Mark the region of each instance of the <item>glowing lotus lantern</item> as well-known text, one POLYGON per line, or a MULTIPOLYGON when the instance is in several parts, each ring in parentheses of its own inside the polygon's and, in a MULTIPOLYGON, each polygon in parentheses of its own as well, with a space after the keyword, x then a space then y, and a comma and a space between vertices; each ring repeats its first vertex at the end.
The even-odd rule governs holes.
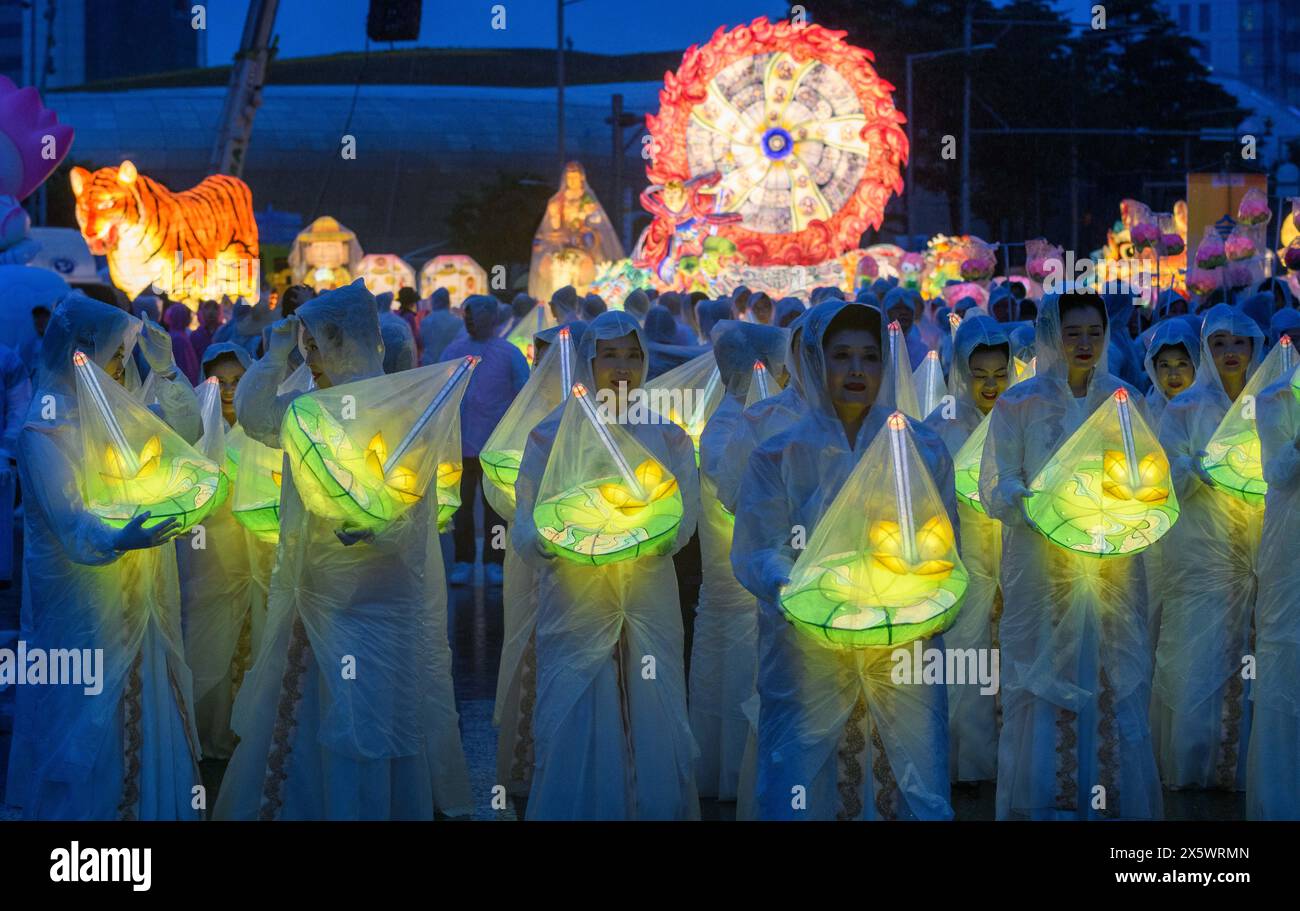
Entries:
POLYGON ((707 352, 647 382, 645 389, 653 406, 665 401, 664 414, 685 431, 693 442, 698 465, 700 436, 713 413, 722 400, 725 391, 722 384, 719 370, 712 352, 707 352))
POLYGON ((983 451, 990 423, 990 416, 986 415, 977 426, 975 430, 953 457, 956 492, 960 502, 983 515, 986 511, 980 499, 979 482, 983 451))
POLYGON ((1095 557, 1125 556, 1141 552, 1167 533, 1179 516, 1179 507, 1170 481, 1168 458, 1141 416, 1131 409, 1127 391, 1121 388, 1097 409, 1058 450, 1028 486, 1033 494, 1025 506, 1031 525, 1059 547, 1095 557))
POLYGON ((1268 484, 1264 481, 1260 441, 1255 422, 1255 401, 1260 391, 1284 375, 1296 364, 1294 349, 1288 336, 1284 335, 1255 372, 1206 445, 1202 465, 1214 481, 1215 487, 1254 505, 1263 504, 1268 484))
POLYGON ((431 484, 436 486, 440 524, 459 506, 460 465, 439 459, 439 454, 448 452, 445 435, 459 427, 459 403, 477 358, 467 358, 320 390, 295 398, 286 413, 280 432, 298 491, 310 513, 338 522, 343 529, 380 532, 423 498, 431 484), (390 439, 400 440, 390 449, 390 439))
POLYGON ((446 288, 452 306, 459 306, 471 295, 487 293, 487 272, 469 255, 452 254, 434 257, 425 264, 420 273, 419 288, 421 298, 429 298, 438 287, 446 288))
POLYGON ((275 544, 279 539, 280 509, 283 460, 283 450, 269 447, 246 435, 238 426, 230 431, 228 443, 238 472, 232 477, 232 512, 237 521, 259 540, 275 544))
POLYGON ((682 498, 675 478, 617 423, 605 423, 586 388, 576 383, 561 420, 559 431, 542 480, 533 513, 534 524, 545 547, 564 559, 590 565, 601 565, 649 554, 663 554, 673 545, 683 514, 682 498))
POLYGON ((905 415, 896 411, 869 447, 818 524, 812 538, 790 572, 791 582, 781 592, 781 608, 797 627, 828 646, 852 648, 897 645, 941 632, 953 623, 969 578, 956 550, 953 529, 933 481, 912 440, 905 415))
POLYGON ((355 275, 362 278, 368 290, 375 295, 387 292, 396 295, 401 288, 409 287, 414 289, 416 285, 415 273, 411 266, 395 254, 367 254, 361 258, 355 275))
POLYGON ((83 447, 88 457, 99 461, 82 467, 81 491, 87 510, 111 526, 121 528, 142 512, 151 514, 144 527, 151 528, 168 519, 176 519, 178 535, 195 526, 225 500, 229 484, 221 467, 195 450, 78 350, 73 358, 81 421, 83 447))
POLYGON ((522 390, 514 399, 482 448, 479 458, 490 485, 485 488, 485 495, 495 510, 504 517, 512 517, 515 506, 515 487, 527 439, 533 428, 568 396, 572 383, 572 344, 570 330, 566 327, 559 331, 556 343, 550 347, 522 390))
POLYGON ((913 375, 914 384, 919 396, 919 410, 922 417, 928 417, 941 403, 947 392, 938 350, 931 349, 913 375))

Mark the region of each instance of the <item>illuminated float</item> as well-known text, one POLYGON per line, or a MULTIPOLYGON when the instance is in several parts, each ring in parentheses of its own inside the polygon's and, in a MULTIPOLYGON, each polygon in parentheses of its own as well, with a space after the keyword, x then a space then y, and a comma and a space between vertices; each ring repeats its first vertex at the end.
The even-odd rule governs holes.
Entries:
POLYGON ((321 292, 349 284, 357 275, 363 254, 355 233, 330 216, 320 216, 295 237, 288 259, 295 284, 304 284, 321 292))
POLYGON ((957 553, 954 532, 932 477, 915 447, 907 420, 901 412, 895 412, 876 436, 817 525, 808 544, 794 564, 780 598, 781 608, 797 627, 828 646, 852 648, 897 645, 942 632, 955 620, 969 577, 957 553))
POLYGON ((548 202, 546 211, 534 237, 529 275, 528 294, 540 301, 548 301, 557 289, 571 285, 581 295, 586 293, 595 279, 598 266, 624 258, 623 249, 603 208, 588 185, 584 168, 577 161, 569 161, 565 167, 560 188, 548 202))
POLYGON ((375 295, 386 292, 391 293, 395 296, 400 289, 408 287, 414 289, 416 285, 416 276, 412 267, 401 258, 393 254, 367 254, 361 258, 357 268, 357 277, 362 278, 368 290, 375 295))
POLYGON ((651 188, 642 202, 654 218, 639 240, 632 258, 660 290, 704 290, 714 296, 743 285, 776 297, 804 294, 820 284, 852 288, 861 256, 846 266, 840 257, 858 249, 863 232, 880 226, 889 196, 903 192, 901 169, 908 151, 902 116, 892 105, 892 86, 877 75, 870 51, 847 44, 844 32, 759 18, 748 25, 716 32, 708 43, 688 49, 677 72, 666 75, 658 115, 647 116, 652 161, 646 172, 651 188))
POLYGON ((447 288, 451 306, 459 306, 471 295, 487 293, 487 272, 469 255, 439 255, 428 261, 420 271, 419 292, 422 299, 429 299, 437 288, 447 288))
POLYGON ((1120 204, 1120 218, 1108 232, 1106 246, 1092 256, 1096 263, 1095 279, 1097 284, 1130 283, 1137 289, 1148 283, 1150 288, 1183 291, 1188 285, 1186 248, 1187 242, 1187 206, 1184 200, 1177 201, 1171 213, 1155 213, 1145 204, 1133 199, 1123 199, 1120 204))
POLYGON ((128 159, 116 167, 101 168, 92 173, 77 166, 70 171, 77 223, 92 254, 106 256, 112 282, 132 300, 148 288, 196 308, 199 300, 226 297, 256 300, 260 294, 260 267, 258 234, 249 187, 237 178, 226 175, 211 175, 189 190, 173 193, 160 183, 139 173, 135 165, 128 159))

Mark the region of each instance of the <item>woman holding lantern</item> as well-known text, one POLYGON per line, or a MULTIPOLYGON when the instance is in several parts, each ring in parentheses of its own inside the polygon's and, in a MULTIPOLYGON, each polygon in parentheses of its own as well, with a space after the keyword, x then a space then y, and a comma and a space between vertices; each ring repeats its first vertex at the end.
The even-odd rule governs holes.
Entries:
POLYGON ((1141 562, 1128 555, 1099 557, 1060 546, 1035 529, 1029 513, 1039 495, 1029 485, 1079 427, 1112 398, 1135 406, 1139 394, 1107 371, 1109 332, 1104 304, 1095 294, 1074 293, 1044 297, 1036 326, 1036 375, 1006 390, 993 408, 981 463, 979 495, 989 515, 1003 523, 1001 580, 1004 602, 1000 631, 1003 721, 998 752, 997 819, 1159 818, 1162 814, 1161 793, 1147 721, 1151 658, 1146 633, 1145 586, 1141 562))
MULTIPOLYGON (((268 353, 249 368, 236 390, 235 408, 243 431, 268 447, 286 449, 281 487, 280 532, 261 647, 233 705, 232 727, 238 738, 213 814, 220 819, 433 819, 436 813, 467 816, 473 806, 452 688, 450 648, 446 636, 446 588, 436 530, 437 507, 431 486, 385 525, 355 528, 322 512, 314 493, 320 481, 305 457, 290 457, 291 412, 323 422, 330 412, 305 410, 335 388, 348 387, 341 405, 352 408, 349 431, 371 440, 367 453, 386 463, 388 443, 373 428, 412 428, 405 409, 421 381, 427 387, 436 365, 386 376, 375 300, 361 280, 321 295, 273 328, 268 353), (295 342, 315 382, 314 394, 278 393, 288 375, 295 342)), ((341 464, 344 445, 327 429, 317 447, 334 446, 329 455, 341 464)), ((381 505, 395 475, 385 467, 384 487, 370 496, 381 505)), ((355 467, 342 477, 356 477, 366 469, 355 467)))
MULTIPOLYGON (((761 698, 754 802, 761 819, 951 819, 947 762, 947 695, 942 685, 908 685, 894 682, 894 648, 833 648, 786 620, 781 603, 799 555, 791 535, 812 536, 867 448, 896 411, 891 380, 883 365, 881 311, 862 304, 834 300, 808 311, 800 338, 801 378, 809 410, 793 427, 760 443, 750 458, 741 483, 731 556, 737 578, 759 601, 758 691, 761 698)), ((951 460, 941 441, 928 427, 899 416, 942 499, 949 529, 957 524, 951 460)))
MULTIPOLYGON (((949 384, 953 405, 936 408, 925 422, 941 437, 955 461, 1008 386, 1011 369, 1010 341, 1004 326, 988 316, 970 316, 959 325, 954 338, 954 359, 949 384)), ((963 499, 957 504, 961 524, 962 558, 972 577, 958 620, 944 638, 949 648, 996 648, 998 642, 997 629, 1003 604, 998 577, 1002 544, 1000 524, 963 499)), ((996 697, 966 684, 949 686, 949 765, 952 781, 991 781, 996 778, 998 725, 996 697)), ((971 447, 981 446, 977 439, 971 447)))
POLYGON ((1257 415, 1264 474, 1268 487, 1264 509, 1262 542, 1258 554, 1258 589, 1254 651, 1257 661, 1257 675, 1252 688, 1253 713, 1246 775, 1246 819, 1300 820, 1300 704, 1295 683, 1300 677, 1300 602, 1295 594, 1300 588, 1300 562, 1296 558, 1296 542, 1300 536, 1300 383, 1300 368, 1294 367, 1257 395, 1257 415))
POLYGON ((1251 719, 1249 678, 1242 661, 1250 654, 1263 504, 1250 502, 1217 484, 1202 463, 1208 445, 1226 415, 1239 404, 1244 388, 1263 360, 1264 336, 1256 322, 1235 307, 1222 303, 1208 310, 1201 330, 1199 367, 1193 387, 1168 402, 1158 432, 1171 464, 1171 474, 1181 508, 1180 518, 1162 546, 1162 606, 1154 684, 1153 731, 1162 778, 1169 787, 1243 789, 1251 719))
MULTIPOLYGON (((33 405, 19 438, 18 457, 25 503, 24 544, 25 577, 20 636, 32 648, 103 650, 96 681, 82 678, 87 685, 19 686, 6 801, 21 806, 27 818, 94 820, 131 819, 197 820, 202 814, 194 803, 194 788, 200 783, 188 668, 183 657, 175 550, 166 544, 179 529, 174 518, 145 527, 151 513, 139 512, 129 522, 111 524, 90 508, 84 495, 86 475, 114 473, 106 454, 101 462, 83 447, 84 422, 92 420, 95 403, 82 394, 76 370, 89 372, 98 400, 114 400, 111 382, 138 391, 131 355, 143 326, 123 311, 72 292, 55 308, 45 335, 33 405)), ((162 418, 188 442, 198 438, 198 411, 193 389, 177 372, 166 331, 152 323, 144 327, 144 356, 158 378, 153 385, 162 418)), ((169 433, 154 421, 153 434, 169 433)))
POLYGON ((682 623, 672 554, 684 547, 695 529, 699 495, 693 442, 680 428, 655 412, 633 406, 612 421, 596 412, 593 397, 606 403, 622 389, 640 390, 646 375, 647 352, 644 334, 633 317, 613 310, 593 319, 577 348, 574 394, 533 430, 526 445, 517 481, 512 547, 537 570, 538 603, 536 625, 537 693, 534 712, 535 766, 527 813, 529 819, 680 819, 699 818, 693 766, 696 750, 687 717, 682 623))

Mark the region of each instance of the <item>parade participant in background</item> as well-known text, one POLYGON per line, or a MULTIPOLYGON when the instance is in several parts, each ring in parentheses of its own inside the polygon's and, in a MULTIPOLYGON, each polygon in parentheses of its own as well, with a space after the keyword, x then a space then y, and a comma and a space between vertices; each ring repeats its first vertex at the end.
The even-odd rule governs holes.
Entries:
MULTIPOLYGON (((741 484, 732 549, 732 566, 740 582, 759 599, 758 691, 761 699, 755 790, 756 815, 764 819, 951 819, 947 767, 947 713, 944 687, 897 685, 891 681, 891 648, 833 650, 785 620, 778 602, 798 554, 791 545, 791 529, 800 526, 812 535, 866 447, 896 410, 889 372, 883 369, 881 313, 860 303, 829 302, 810 311, 800 339, 801 369, 809 409, 794 426, 760 444, 750 458, 741 484), (803 787, 807 805, 791 799, 803 787)), ((952 463, 936 434, 909 418, 912 439, 940 491, 954 529, 957 523, 952 463)))
POLYGON ((461 403, 462 478, 461 489, 462 502, 453 519, 455 554, 450 580, 453 585, 469 584, 472 580, 476 549, 474 514, 476 500, 482 502, 484 547, 482 557, 487 585, 501 585, 504 550, 490 546, 494 529, 505 524, 482 495, 483 475, 478 456, 482 446, 528 378, 529 366, 523 354, 509 342, 495 335, 497 306, 495 298, 475 294, 465 301, 465 335, 456 339, 443 352, 443 361, 472 355, 481 358, 472 375, 461 403))
POLYGON ((573 285, 565 285, 554 292, 550 299, 549 307, 552 317, 557 324, 562 324, 580 318, 582 303, 573 285))
MULTIPOLYGON (((281 487, 281 529, 263 643, 235 703, 232 726, 240 741, 228 765, 213 815, 219 819, 433 819, 435 814, 468 815, 473 804, 460 740, 446 628, 446 589, 436 531, 434 496, 426 496, 379 534, 348 532, 306 510, 287 456, 281 487), (339 671, 346 655, 359 669, 352 680, 339 671)), ((318 389, 365 381, 392 382, 382 374, 383 349, 374 298, 360 281, 322 294, 275 327, 267 355, 253 364, 238 386, 235 407, 244 432, 265 445, 281 449, 280 427, 289 406, 299 393, 276 394, 289 372, 288 353, 297 341, 318 389)))
POLYGON ((199 326, 190 333, 190 343, 196 357, 201 365, 207 347, 215 340, 214 336, 221 327, 221 308, 216 300, 204 300, 199 305, 197 314, 199 326))
MULTIPOLYGON (((536 569, 508 545, 504 558, 502 647, 493 722, 498 727, 497 748, 497 779, 516 803, 516 815, 521 819, 532 781, 534 753, 533 714, 537 691, 537 664, 535 634, 538 598, 536 569)), ((496 433, 503 431, 514 441, 522 431, 525 436, 565 398, 563 366, 553 363, 539 373, 543 359, 556 343, 560 332, 569 331, 571 355, 588 327, 585 322, 577 321, 536 333, 533 346, 537 356, 529 382, 517 397, 487 445, 496 445, 496 433), (514 409, 527 409, 517 415, 518 423, 510 426, 514 409)), ((514 523, 514 500, 494 485, 485 485, 485 495, 509 526, 514 523)))
POLYGON ((628 294, 624 302, 624 311, 643 324, 651 305, 649 297, 643 290, 637 289, 628 294))
MULTIPOLYGON (((1010 342, 1004 326, 987 315, 974 315, 962 322, 955 336, 955 355, 948 387, 954 403, 934 410, 925 423, 941 437, 950 455, 955 457, 1010 384, 1010 342)), ((945 645, 952 649, 998 649, 998 631, 1003 601, 998 579, 1002 548, 1001 524, 965 503, 959 502, 961 557, 970 577, 963 605, 954 625, 944 636, 945 645)), ((993 781, 996 777, 998 725, 996 695, 981 693, 980 688, 969 683, 948 685, 949 737, 949 774, 953 782, 993 781)))
POLYGON ((417 309, 419 298, 418 294, 414 288, 407 286, 399 289, 397 293, 397 314, 409 327, 415 346, 415 359, 412 363, 412 367, 419 363, 421 342, 420 327, 420 319, 417 309))
POLYGON ((694 626, 689 680, 691 725, 701 752, 696 766, 700 796, 733 802, 738 796, 738 779, 750 726, 741 706, 753 696, 756 667, 756 601, 737 581, 729 560, 734 519, 724 511, 717 500, 716 481, 729 440, 735 432, 758 360, 762 362, 776 392, 787 345, 786 334, 772 327, 729 321, 715 325, 713 350, 725 391, 724 398, 710 417, 700 437, 700 475, 701 509, 699 523, 702 581, 694 626))
POLYGON ((1146 637, 1145 583, 1139 559, 1117 556, 1101 560, 1057 546, 1029 525, 1023 500, 1031 496, 1028 485, 1055 452, 1096 409, 1123 387, 1135 404, 1139 394, 1107 371, 1108 329, 1103 302, 1096 295, 1074 293, 1043 298, 1036 329, 1037 374, 1008 389, 995 404, 981 462, 980 497, 989 515, 1004 524, 1001 584, 1005 603, 1000 626, 1003 725, 999 740, 997 819, 1160 818, 1163 806, 1148 724, 1150 652, 1146 637), (1101 808, 1093 798, 1097 785, 1109 796, 1101 808))
MULTIPOLYGON (((1158 430, 1168 403, 1192 387, 1200 360, 1201 346, 1198 332, 1184 319, 1174 318, 1156 324, 1151 330, 1145 361, 1146 370, 1152 386, 1145 398, 1147 412, 1152 428, 1158 430)), ((1162 556, 1167 542, 1162 538, 1143 553, 1143 560, 1147 591, 1148 637, 1153 657, 1158 644, 1164 598, 1166 591, 1162 556)))
POLYGON ((1159 425, 1159 439, 1169 458, 1180 514, 1161 550, 1162 611, 1153 692, 1153 732, 1163 781, 1171 787, 1244 789, 1250 721, 1249 684, 1242 672, 1242 657, 1249 653, 1257 581, 1256 561, 1261 538, 1263 509, 1216 487, 1200 462, 1208 443, 1263 358, 1264 334, 1249 316, 1224 303, 1208 310, 1201 334, 1201 352, 1195 381, 1190 389, 1168 402, 1159 425))
MULTIPOLYGON (((234 517, 230 498, 204 520, 202 548, 186 536, 176 542, 182 605, 185 652, 192 674, 196 722, 203 757, 225 759, 234 751, 235 739, 230 726, 232 702, 256 653, 266 615, 267 593, 275 547, 255 540, 234 517)), ((200 451, 220 464, 226 462, 225 448, 236 444, 234 398, 239 382, 252 362, 245 349, 227 342, 207 346, 203 365, 204 377, 219 380, 219 413, 204 414, 204 435, 197 444, 200 451)))
MULTIPOLYGON (((1257 572, 1259 587, 1256 603, 1254 651, 1258 668, 1251 690, 1253 711, 1246 770, 1246 819, 1300 819, 1300 702, 1297 698, 1296 682, 1300 677, 1300 562, 1296 558, 1296 542, 1300 537, 1300 401, 1294 391, 1296 367, 1257 396, 1256 411, 1264 475, 1267 487, 1257 572)), ((1279 317, 1291 311, 1280 311, 1273 320, 1275 329, 1279 317)))
POLYGON ((777 302, 774 320, 774 324, 780 328, 788 328, 793 321, 806 310, 804 304, 800 299, 793 297, 786 297, 777 302))
POLYGON ((582 320, 587 321, 592 320, 608 309, 604 300, 598 295, 590 293, 584 297, 581 310, 582 320))
MULTIPOLYGON (((671 554, 684 546, 694 532, 699 498, 693 442, 666 417, 621 425, 676 480, 684 511, 674 538, 663 552, 595 566, 560 558, 544 546, 532 514, 549 465, 561 444, 562 407, 537 426, 528 440, 516 486, 517 505, 511 545, 538 572, 537 655, 537 700, 534 714, 535 768, 528 808, 529 819, 692 819, 699 813, 693 770, 695 747, 688 723, 683 658, 683 627, 671 554), (643 656, 654 656, 654 682, 642 677, 643 656)), ((641 327, 627 314, 613 310, 591 322, 577 352, 577 380, 592 392, 640 389, 645 379, 646 345, 641 327)))
POLYGON ((887 322, 898 322, 905 338, 911 368, 915 370, 925 358, 929 350, 922 340, 916 323, 919 317, 919 311, 916 305, 916 299, 908 289, 896 287, 891 289, 884 295, 882 306, 887 322))
MULTIPOLYGON (((18 687, 6 802, 20 806, 30 819, 198 819, 192 791, 199 783, 189 673, 182 654, 179 591, 174 548, 165 546, 177 524, 171 518, 144 530, 145 512, 117 530, 88 511, 79 492, 81 472, 94 469, 84 449, 73 358, 79 350, 120 384, 139 385, 130 356, 142 328, 129 314, 73 292, 56 306, 44 339, 35 402, 18 440, 18 460, 24 494, 24 583, 20 636, 30 648, 102 650, 97 693, 73 685, 18 687)), ((199 425, 195 395, 188 382, 178 378, 167 332, 152 322, 143 326, 142 346, 154 374, 159 413, 187 442, 197 440, 199 425)))
POLYGON ((19 352, 31 382, 35 384, 41 358, 41 345, 50 317, 50 308, 42 303, 32 307, 31 314, 35 335, 23 343, 19 352))
POLYGON ((420 322, 421 342, 420 365, 424 366, 444 360, 443 353, 446 348, 464 329, 462 319, 450 312, 450 295, 446 288, 440 287, 434 289, 430 297, 430 311, 420 322))
POLYGON ((1273 316, 1270 322, 1269 333, 1270 347, 1278 344, 1282 335, 1287 335, 1290 339, 1293 346, 1300 350, 1300 311, 1294 309, 1278 310, 1273 316))
POLYGON ((189 339, 189 326, 194 316, 186 304, 171 304, 164 313, 164 322, 171 336, 173 355, 180 370, 193 386, 199 383, 199 363, 189 339))
POLYGON ((380 330, 384 348, 383 370, 386 375, 414 368, 417 364, 417 345, 408 321, 385 306, 393 297, 389 291, 377 296, 380 330))

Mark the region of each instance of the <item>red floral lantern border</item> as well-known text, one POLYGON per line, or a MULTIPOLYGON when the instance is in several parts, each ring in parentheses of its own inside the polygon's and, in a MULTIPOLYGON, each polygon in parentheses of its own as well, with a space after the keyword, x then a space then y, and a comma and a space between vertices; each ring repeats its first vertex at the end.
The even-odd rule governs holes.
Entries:
POLYGON ((748 262, 758 265, 808 265, 824 262, 858 246, 861 235, 869 228, 879 229, 890 195, 903 193, 902 169, 908 156, 907 136, 900 127, 907 119, 895 108, 892 98, 894 86, 877 75, 872 52, 846 43, 846 32, 809 24, 774 23, 761 16, 748 25, 727 31, 721 26, 707 44, 688 48, 676 73, 666 73, 664 88, 660 92, 660 114, 646 116, 652 159, 646 174, 653 185, 675 179, 685 181, 691 177, 686 157, 686 133, 692 109, 705 100, 710 81, 723 69, 742 58, 770 52, 787 52, 799 62, 815 59, 833 68, 851 85, 867 122, 861 134, 880 153, 871 157, 858 187, 846 203, 827 220, 815 220, 801 231, 781 234, 760 233, 734 225, 722 225, 718 231, 733 241, 748 262))

